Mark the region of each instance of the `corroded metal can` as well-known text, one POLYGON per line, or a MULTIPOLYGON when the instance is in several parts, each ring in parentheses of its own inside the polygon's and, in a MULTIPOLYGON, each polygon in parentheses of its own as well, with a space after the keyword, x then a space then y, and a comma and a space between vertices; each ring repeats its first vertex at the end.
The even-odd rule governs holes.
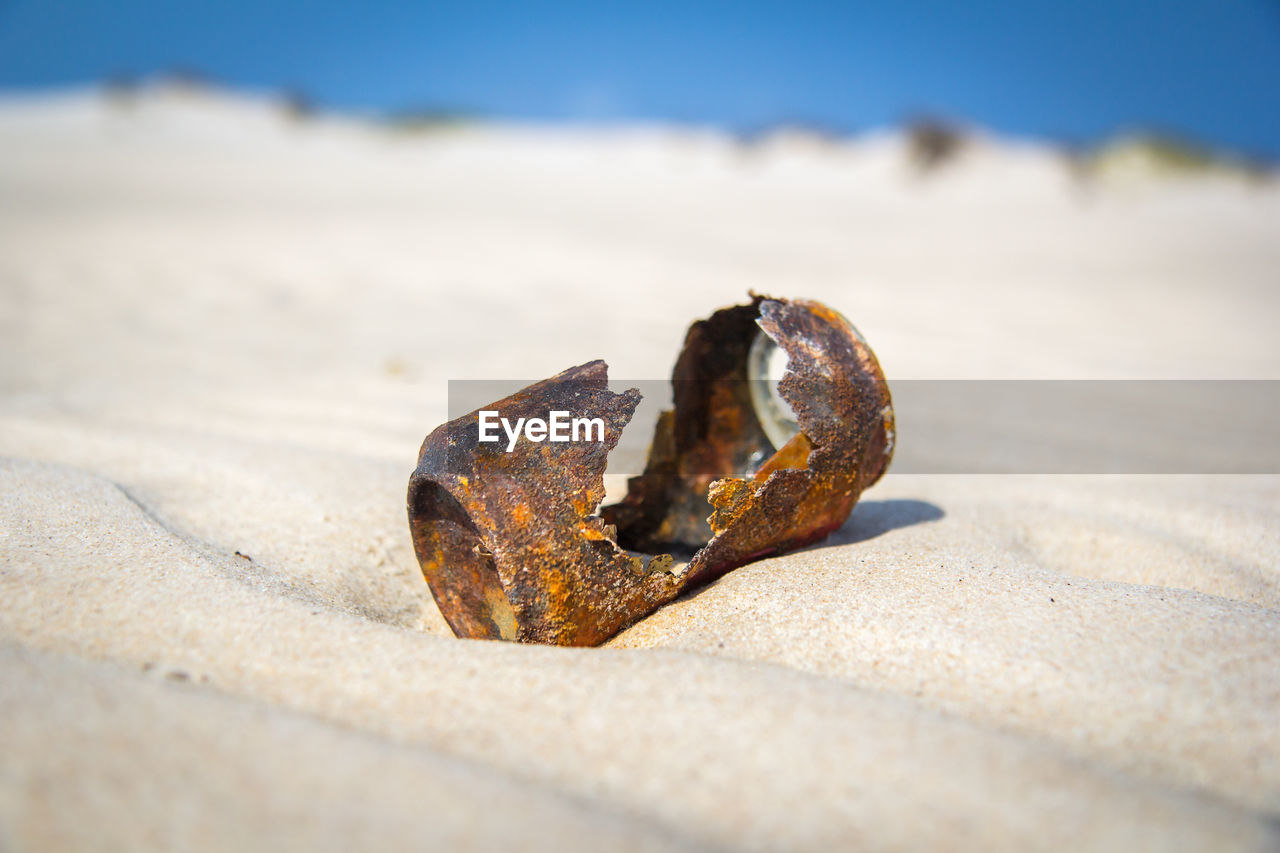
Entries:
POLYGON ((880 478, 891 460, 896 433, 888 385, 870 346, 844 317, 820 303, 753 296, 751 303, 721 310, 691 327, 672 376, 674 408, 660 415, 644 473, 631 479, 623 501, 601 508, 607 459, 640 399, 637 389, 618 394, 608 390, 606 366, 600 360, 575 367, 437 428, 426 438, 409 485, 408 512, 416 555, 441 612, 458 636, 568 645, 597 645, 665 603, 745 563, 817 542, 845 522, 862 491, 880 478), (599 441, 484 441, 482 412, 545 425, 560 415, 586 413, 601 423, 599 441))

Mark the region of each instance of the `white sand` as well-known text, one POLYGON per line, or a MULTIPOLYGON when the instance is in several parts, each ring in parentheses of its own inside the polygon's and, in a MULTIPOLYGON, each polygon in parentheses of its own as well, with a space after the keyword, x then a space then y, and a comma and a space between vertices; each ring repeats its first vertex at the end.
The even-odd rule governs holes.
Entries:
POLYGON ((893 378, 1279 378, 1280 185, 1226 177, 1173 179, 1137 174, 1082 184, 1052 150, 988 139, 932 178, 911 173, 899 137, 883 135, 836 145, 792 136, 747 149, 711 133, 503 128, 395 134, 332 118, 293 124, 264 102, 158 92, 123 110, 91 94, 0 103, 0 726, 0 848, 103 847, 555 847, 1222 849, 1280 847, 1280 477, 887 476, 828 543, 743 568, 592 651, 456 641, 435 609, 408 544, 403 492, 422 436, 444 418, 448 378, 538 378, 598 356, 621 378, 665 377, 689 322, 754 290, 822 299, 855 319, 893 378))

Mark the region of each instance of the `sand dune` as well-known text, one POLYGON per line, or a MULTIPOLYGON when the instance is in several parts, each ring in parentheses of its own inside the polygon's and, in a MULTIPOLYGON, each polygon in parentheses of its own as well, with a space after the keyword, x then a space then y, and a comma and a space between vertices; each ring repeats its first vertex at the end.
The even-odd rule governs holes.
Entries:
POLYGON ((598 356, 623 380, 665 377, 689 322, 754 290, 825 300, 855 320, 894 378, 1280 378, 1275 270, 1280 268, 1280 183, 1231 174, 1087 176, 1047 145, 980 137, 954 162, 925 175, 912 168, 906 138, 890 131, 837 142, 787 134, 751 144, 694 129, 467 126, 412 133, 340 117, 292 118, 266 99, 160 90, 123 102, 89 92, 0 103, 0 753, 0 847, 62 847, 561 847, 1275 849, 1280 839, 1280 477, 887 475, 831 540, 792 555, 758 562, 653 615, 600 649, 553 649, 455 640, 432 603, 408 542, 403 493, 422 435, 444 419, 449 378, 539 378, 598 356))

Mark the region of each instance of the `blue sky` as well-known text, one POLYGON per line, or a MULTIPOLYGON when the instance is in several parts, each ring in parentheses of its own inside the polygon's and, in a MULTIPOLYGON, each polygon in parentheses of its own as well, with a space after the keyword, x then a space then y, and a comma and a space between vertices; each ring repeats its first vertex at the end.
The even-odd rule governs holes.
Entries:
POLYGON ((525 2, 362 3, 141 0, 0 0, 0 88, 13 90, 83 83, 123 74, 145 75, 182 65, 234 86, 299 89, 323 106, 384 111, 437 108, 524 119, 653 119, 708 123, 749 131, 781 121, 804 121, 843 131, 878 126, 923 114, 968 120, 1009 133, 1084 142, 1124 129, 1154 127, 1218 146, 1280 159, 1280 0, 1012 0, 999 4, 933 0, 863 3, 525 2))

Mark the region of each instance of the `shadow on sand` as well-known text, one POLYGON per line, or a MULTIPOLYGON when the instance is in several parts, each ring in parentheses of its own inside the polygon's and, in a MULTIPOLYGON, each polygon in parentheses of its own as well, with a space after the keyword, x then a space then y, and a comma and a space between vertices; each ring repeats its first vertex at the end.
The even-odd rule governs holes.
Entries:
POLYGON ((861 501, 855 506, 851 516, 842 527, 823 540, 810 547, 816 548, 858 543, 872 539, 892 530, 921 523, 940 520, 946 515, 940 507, 930 502, 912 499, 879 500, 861 501))
MULTIPOLYGON (((892 530, 921 523, 939 520, 945 516, 945 511, 931 502, 912 499, 890 499, 877 501, 861 501, 856 505, 850 518, 842 527, 826 538, 794 553, 866 541, 892 530)), ((696 587, 682 594, 678 600, 687 601, 695 599, 716 586, 718 579, 706 585, 696 587)))

